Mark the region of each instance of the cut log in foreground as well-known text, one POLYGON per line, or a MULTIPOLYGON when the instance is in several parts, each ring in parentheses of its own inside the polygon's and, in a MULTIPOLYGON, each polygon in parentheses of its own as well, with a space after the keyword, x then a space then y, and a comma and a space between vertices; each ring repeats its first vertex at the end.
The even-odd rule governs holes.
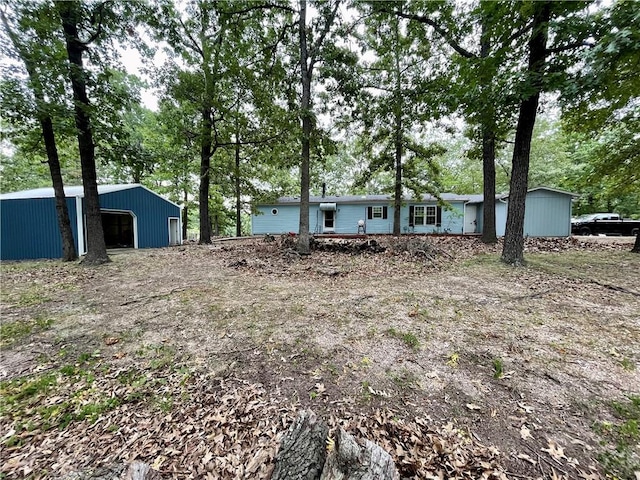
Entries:
POLYGON ((288 479, 311 480, 319 479, 325 463, 326 451, 326 441, 328 433, 328 427, 318 420, 317 416, 311 411, 302 411, 282 440, 275 462, 275 466, 271 480, 284 480, 288 479))
POLYGON ((319 421, 312 411, 303 411, 292 425, 283 439, 275 461, 275 467, 271 480, 297 479, 316 480, 399 480, 399 474, 390 455, 379 446, 367 440, 361 443, 340 428, 330 451, 326 456, 326 446, 328 427, 319 421))
POLYGON ((123 480, 159 480, 163 477, 156 471, 151 468, 148 464, 141 462, 133 462, 129 467, 124 476, 123 475, 123 480))

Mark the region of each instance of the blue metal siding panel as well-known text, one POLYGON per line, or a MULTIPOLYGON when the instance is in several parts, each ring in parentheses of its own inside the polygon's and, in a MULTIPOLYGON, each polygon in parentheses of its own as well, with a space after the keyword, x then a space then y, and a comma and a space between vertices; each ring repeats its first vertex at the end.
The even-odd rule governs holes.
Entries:
MULTIPOLYGON (((0 259, 5 260, 18 260, 62 257, 62 242, 57 220, 55 202, 54 198, 3 200, 0 205, 0 259)), ((67 199, 72 229, 77 246, 77 233, 75 203, 75 199, 67 199)))
POLYGON ((133 212, 137 218, 138 248, 156 248, 169 246, 169 240, 168 217, 175 217, 180 218, 180 209, 166 200, 141 187, 137 187, 115 192, 100 195, 100 205, 102 209, 127 210, 133 212))
POLYGON ((536 190, 527 194, 525 210, 524 231, 524 236, 539 237, 565 237, 570 235, 571 207, 571 196, 547 190, 536 190))
POLYGON ((277 234, 281 234, 291 232, 297 233, 299 228, 299 205, 262 205, 257 208, 259 214, 252 214, 252 235, 277 234), (272 212, 273 208, 277 210, 277 214, 273 216, 272 212))

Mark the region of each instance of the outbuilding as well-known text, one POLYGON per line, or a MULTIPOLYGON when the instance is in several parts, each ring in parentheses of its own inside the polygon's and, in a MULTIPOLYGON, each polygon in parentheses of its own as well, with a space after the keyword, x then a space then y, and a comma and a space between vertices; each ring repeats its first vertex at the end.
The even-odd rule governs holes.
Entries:
MULTIPOLYGON (((181 243, 181 225, 180 206, 139 184, 98 185, 103 227, 107 248, 153 248, 164 247, 181 243)), ((0 259, 5 260, 18 260, 62 257, 62 244, 56 214, 54 188, 40 188, 0 195, 0 259)), ((84 213, 84 194, 82 186, 67 186, 65 192, 74 239, 78 253, 82 255, 86 253, 86 217, 84 213)))

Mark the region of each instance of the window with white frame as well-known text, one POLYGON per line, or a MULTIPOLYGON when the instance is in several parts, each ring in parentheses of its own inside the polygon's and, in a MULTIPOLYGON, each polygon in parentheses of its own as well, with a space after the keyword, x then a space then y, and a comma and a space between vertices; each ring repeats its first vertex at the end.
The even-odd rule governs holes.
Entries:
POLYGON ((367 219, 371 220, 378 219, 387 219, 388 212, 387 206, 371 206, 367 208, 367 219))
POLYGON ((439 222, 437 222, 437 207, 435 206, 426 206, 425 223, 427 225, 434 225, 439 222))
POLYGON ((413 226, 434 225, 439 226, 441 222, 441 207, 433 205, 418 205, 410 207, 410 225, 413 226))

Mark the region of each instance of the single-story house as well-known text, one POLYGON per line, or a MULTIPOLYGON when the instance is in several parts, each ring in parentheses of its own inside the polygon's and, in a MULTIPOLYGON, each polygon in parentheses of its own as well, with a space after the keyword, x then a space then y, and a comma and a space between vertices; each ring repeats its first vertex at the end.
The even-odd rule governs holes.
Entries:
MULTIPOLYGON (((393 198, 388 195, 364 195, 360 196, 339 196, 311 197, 309 202, 310 234, 391 234, 393 230, 393 198)), ((401 232, 421 234, 477 234, 482 233, 483 195, 442 194, 441 198, 447 206, 440 205, 437 198, 427 194, 420 199, 404 198, 401 210, 401 232)), ((571 204, 575 194, 545 187, 529 189, 526 199, 524 235, 534 237, 565 237, 571 234, 571 204)), ((252 218, 252 235, 298 233, 300 201, 299 197, 281 197, 275 202, 256 205, 252 218)), ((509 198, 508 194, 496 195, 496 228, 498 236, 504 236, 509 198)))
MULTIPOLYGON (((149 248, 164 247, 181 243, 181 212, 179 206, 139 184, 121 184, 117 185, 99 185, 98 189, 105 239, 108 248, 149 248)), ((5 260, 17 260, 62 257, 62 243, 56 213, 55 197, 53 187, 0 194, 0 259, 5 260)), ((86 254, 86 218, 84 213, 84 194, 82 186, 67 186, 65 192, 73 234, 78 254, 86 254)))

